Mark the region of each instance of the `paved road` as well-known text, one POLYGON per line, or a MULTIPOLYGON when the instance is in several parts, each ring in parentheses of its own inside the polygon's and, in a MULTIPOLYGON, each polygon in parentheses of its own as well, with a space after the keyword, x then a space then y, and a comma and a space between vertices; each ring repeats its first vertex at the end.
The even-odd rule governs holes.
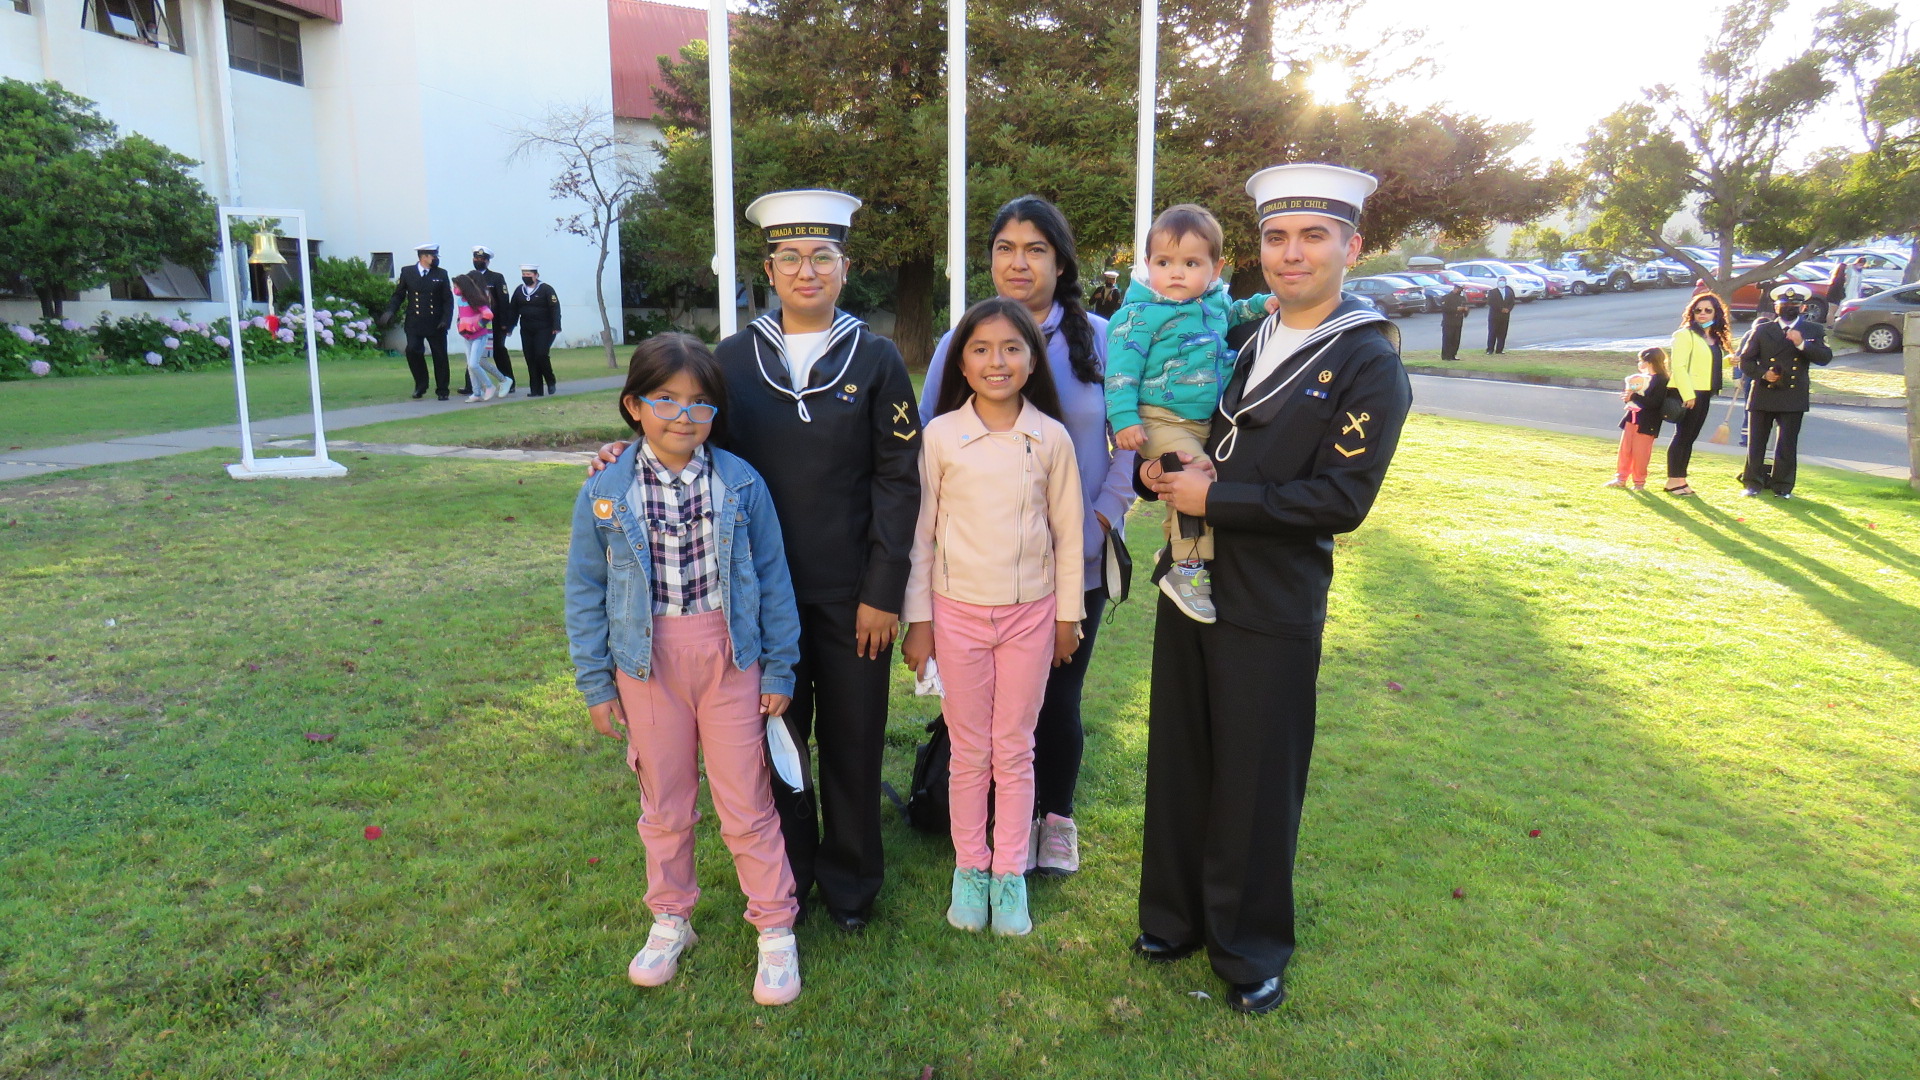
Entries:
MULTIPOLYGON (((1690 296, 1684 289, 1655 289, 1646 291, 1534 301, 1517 306, 1510 321, 1507 346, 1510 351, 1545 348, 1631 352, 1650 344, 1663 344, 1669 339, 1690 296)), ((1423 313, 1395 320, 1402 330, 1404 350, 1438 350, 1440 343, 1440 315, 1423 313)), ((1852 342, 1835 341, 1837 366, 1861 367, 1892 372, 1901 370, 1899 354, 1862 354, 1852 342)), ((1470 313, 1463 334, 1463 359, 1469 359, 1485 346, 1486 323, 1484 308, 1470 313)))

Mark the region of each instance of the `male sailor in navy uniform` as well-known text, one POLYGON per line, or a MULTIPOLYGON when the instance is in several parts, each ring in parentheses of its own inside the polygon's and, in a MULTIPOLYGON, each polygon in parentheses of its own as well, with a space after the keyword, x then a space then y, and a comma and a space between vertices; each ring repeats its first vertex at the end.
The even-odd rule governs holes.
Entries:
POLYGON ((425 353, 430 346, 433 357, 434 388, 439 401, 449 401, 447 337, 454 315, 453 293, 447 271, 438 265, 438 245, 429 243, 416 247, 417 262, 402 269, 394 287, 388 308, 379 320, 382 326, 389 324, 404 304, 405 310, 403 325, 406 336, 405 354, 414 382, 413 400, 421 398, 427 393, 428 383, 425 353))
MULTIPOLYGON (((866 928, 882 883, 881 776, 893 643, 902 609, 920 500, 918 406, 915 391, 896 346, 835 306, 847 279, 846 236, 858 198, 829 190, 771 192, 750 203, 745 216, 764 231, 768 257, 763 266, 781 306, 720 342, 715 351, 726 376, 730 413, 727 449, 741 456, 765 478, 780 523, 801 620, 800 660, 786 722, 800 748, 817 743, 818 763, 811 791, 795 792, 775 783, 775 800, 803 914, 814 884, 835 926, 852 933, 866 928)), ((610 444, 601 450, 600 462, 612 462, 625 444, 610 444)))
POLYGON ((1744 342, 1738 357, 1747 380, 1749 426, 1746 464, 1742 474, 1745 496, 1755 496, 1769 488, 1777 498, 1791 498, 1797 475, 1797 446, 1802 424, 1810 406, 1809 364, 1825 365, 1832 360, 1832 350, 1825 340, 1825 326, 1803 316, 1812 292, 1805 284, 1789 283, 1774 289, 1775 319, 1757 323, 1744 342), (1779 431, 1771 468, 1766 461, 1769 439, 1777 425, 1779 431))
POLYGON ((1148 760, 1137 952, 1152 961, 1176 960, 1204 947, 1237 1012, 1264 1013, 1285 1000, 1284 972, 1295 946, 1292 872, 1315 726, 1316 683, 1336 535, 1358 528, 1372 506, 1394 452, 1412 398, 1392 324, 1363 300, 1341 295, 1344 274, 1363 250, 1357 227, 1362 204, 1377 184, 1372 176, 1331 165, 1301 164, 1263 169, 1246 184, 1259 212, 1261 270, 1279 305, 1241 350, 1212 421, 1206 457, 1175 471, 1144 461, 1138 479, 1140 493, 1207 520, 1216 532, 1217 623, 1197 624, 1162 598, 1157 611, 1150 691, 1148 760))

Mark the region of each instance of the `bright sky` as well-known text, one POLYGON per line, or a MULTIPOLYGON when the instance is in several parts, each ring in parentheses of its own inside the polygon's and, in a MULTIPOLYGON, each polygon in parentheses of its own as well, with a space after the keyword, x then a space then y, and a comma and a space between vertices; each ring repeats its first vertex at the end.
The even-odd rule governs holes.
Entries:
MULTIPOLYGON (((1349 23, 1348 40, 1376 37, 1385 29, 1424 28, 1428 33, 1416 52, 1437 62, 1434 76, 1394 87, 1389 93, 1400 103, 1417 108, 1440 100, 1495 121, 1528 121, 1535 131, 1521 156, 1574 158, 1591 125, 1626 102, 1640 100, 1640 90, 1658 83, 1698 86, 1698 52, 1718 28, 1719 0, 1610 0, 1606 4, 1573 3, 1568 0, 1366 0, 1349 23)), ((1811 132, 1817 145, 1837 145, 1847 141, 1846 114, 1836 108, 1811 132)), ((1794 24, 1804 29, 1827 0, 1795 0, 1790 10, 1794 24)), ((1910 19, 1920 20, 1920 0, 1893 0, 1910 19)))

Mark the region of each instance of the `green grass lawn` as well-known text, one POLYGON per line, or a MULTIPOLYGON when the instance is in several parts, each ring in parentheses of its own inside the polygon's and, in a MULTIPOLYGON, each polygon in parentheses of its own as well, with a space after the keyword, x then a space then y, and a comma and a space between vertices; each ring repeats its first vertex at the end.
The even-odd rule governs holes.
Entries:
MULTIPOLYGON (((1554 352, 1512 351, 1495 357, 1466 350, 1459 361, 1442 361, 1437 350, 1410 350, 1402 358, 1411 370, 1434 368, 1456 373, 1465 371, 1603 379, 1617 382, 1633 372, 1636 360, 1631 354, 1615 352, 1554 352)), ((1814 392, 1900 399, 1906 396, 1905 378, 1900 374, 1859 370, 1814 367, 1811 374, 1814 392)))
MULTIPOLYGON (((32 448, 237 423, 237 401, 232 370, 53 378, 0 383, 0 449, 32 448)), ((328 409, 406 400, 413 387, 404 357, 394 358, 326 361, 321 364, 322 399, 328 409)), ((311 409, 308 369, 303 363, 250 368, 247 376, 250 414, 256 420, 303 413, 311 409)), ((553 350, 556 379, 563 381, 611 375, 598 348, 553 350)), ((450 356, 452 380, 464 376, 463 355, 450 356)), ((516 371, 525 373, 519 350, 515 350, 516 371)))
MULTIPOLYGON (((1287 1007, 1263 1019, 1230 1015, 1203 958, 1155 968, 1132 959, 1152 594, 1126 604, 1102 634, 1087 691, 1081 875, 1034 888, 1035 934, 1015 941, 959 934, 942 921, 951 848, 885 817, 890 872, 874 928, 855 939, 817 922, 800 930, 806 993, 784 1010, 750 1004, 751 933, 711 814, 700 826, 701 942, 670 987, 640 992, 623 975, 647 925, 633 783, 614 744, 593 734, 571 686, 558 595, 576 468, 347 454, 341 481, 231 483, 211 452, 0 485, 0 801, 0 1077, 869 1077, 1138 1077, 1887 1078, 1912 1075, 1920 1045, 1920 503, 1904 485, 1809 467, 1794 502, 1740 499, 1728 480, 1688 502, 1600 489, 1614 458, 1606 441, 1415 416, 1375 516, 1341 545, 1299 870, 1300 941, 1287 1007)), ((889 732, 888 778, 902 786, 931 703, 905 695, 902 675, 889 732)), ((1141 561, 1157 531, 1150 511, 1134 518, 1141 561)))

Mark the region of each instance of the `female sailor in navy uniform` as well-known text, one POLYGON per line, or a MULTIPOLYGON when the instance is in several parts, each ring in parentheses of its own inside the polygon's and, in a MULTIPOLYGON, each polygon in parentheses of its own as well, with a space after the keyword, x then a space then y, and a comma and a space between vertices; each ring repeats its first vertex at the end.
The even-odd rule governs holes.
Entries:
POLYGON ((1284 1001, 1284 971, 1295 947, 1292 872, 1315 726, 1316 687, 1335 536, 1359 527, 1379 490, 1412 399, 1393 326, 1370 305, 1341 296, 1344 273, 1362 251, 1356 220, 1375 178, 1335 166, 1302 164, 1263 169, 1246 185, 1259 210, 1261 270, 1280 305, 1242 349, 1213 419, 1205 459, 1173 472, 1150 460, 1141 468, 1140 492, 1210 521, 1216 536, 1217 623, 1195 623, 1162 598, 1157 612, 1150 692, 1148 761, 1137 952, 1150 960, 1175 960, 1204 947, 1216 973, 1229 984, 1228 1004, 1239 1012, 1264 1013, 1284 1001))

